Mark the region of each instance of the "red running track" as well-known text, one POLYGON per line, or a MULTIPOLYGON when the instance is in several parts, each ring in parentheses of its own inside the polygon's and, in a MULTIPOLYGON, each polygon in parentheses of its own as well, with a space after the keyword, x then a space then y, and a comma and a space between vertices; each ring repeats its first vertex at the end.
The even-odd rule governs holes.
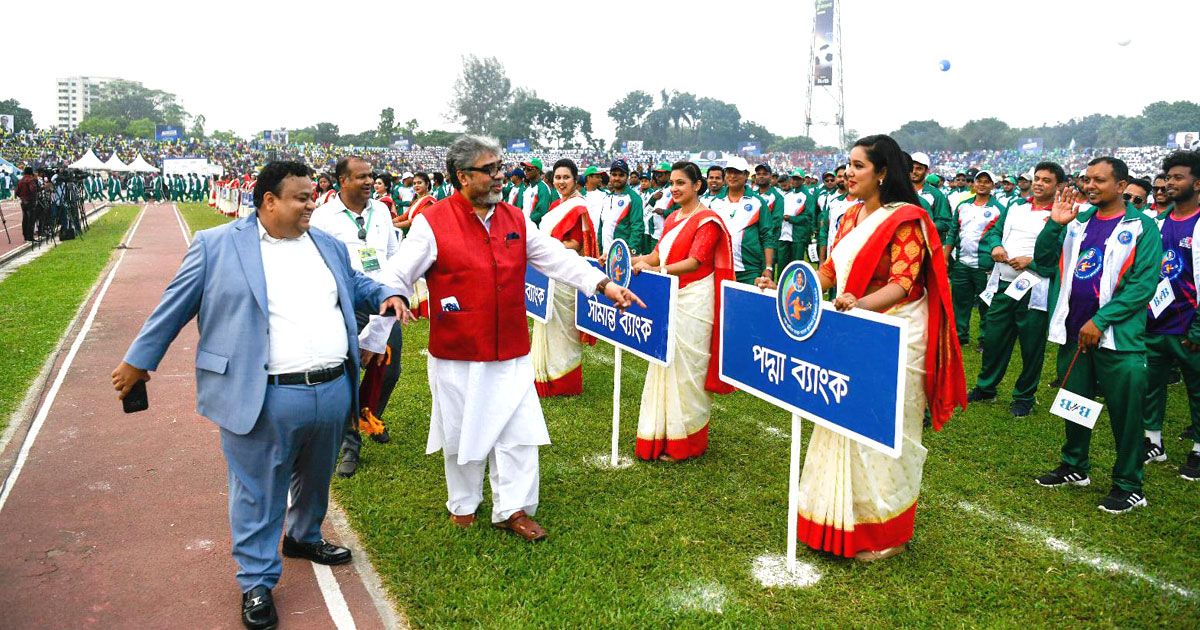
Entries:
MULTIPOLYGON (((193 323, 183 330, 149 384, 151 410, 126 416, 112 391, 109 375, 155 305, 186 251, 181 221, 173 205, 151 203, 142 215, 91 326, 83 339, 16 478, 0 508, 0 626, 7 628, 240 628, 240 596, 230 551, 226 473, 216 425, 195 413, 194 350, 199 336, 193 323)), ((283 628, 380 628, 386 625, 353 564, 332 568, 337 588, 325 587, 326 593, 340 591, 351 620, 336 624, 311 562, 285 559, 282 579, 274 593, 283 628)), ((26 441, 21 431, 0 455, 0 463, 12 462, 26 441)), ((324 534, 334 542, 339 538, 327 522, 324 534)), ((68 348, 78 335, 78 327, 67 336, 68 348)))

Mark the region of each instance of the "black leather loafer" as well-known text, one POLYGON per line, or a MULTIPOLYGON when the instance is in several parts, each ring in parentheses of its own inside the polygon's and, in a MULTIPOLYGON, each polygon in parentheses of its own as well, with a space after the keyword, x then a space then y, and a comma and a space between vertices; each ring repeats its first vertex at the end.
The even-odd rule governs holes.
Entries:
POLYGON ((271 630, 277 627, 278 619, 270 589, 263 585, 259 585, 244 593, 242 599, 242 621, 246 628, 253 630, 271 630))
POLYGON ((303 558, 319 564, 328 565, 338 565, 350 562, 352 554, 349 549, 333 545, 323 540, 316 543, 302 543, 285 535, 283 542, 282 550, 284 555, 291 558, 303 558))

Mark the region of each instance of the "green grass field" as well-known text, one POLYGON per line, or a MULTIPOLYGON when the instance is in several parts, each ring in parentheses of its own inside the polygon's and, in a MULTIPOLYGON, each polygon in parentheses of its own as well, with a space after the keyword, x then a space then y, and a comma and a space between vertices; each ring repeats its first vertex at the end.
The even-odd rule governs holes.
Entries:
POLYGON ((86 296, 112 257, 114 249, 122 240, 140 208, 133 206, 116 206, 95 222, 83 237, 63 242, 0 282, 0 348, 4 348, 0 368, 0 431, 3 430, 86 296))
MULTIPOLYGON (((756 556, 785 552, 789 415, 743 393, 717 398, 707 455, 675 465, 637 462, 623 471, 598 468, 593 462, 608 453, 611 425, 612 349, 603 344, 585 354, 585 393, 581 398, 546 400, 543 405, 554 444, 541 450, 541 503, 537 517, 551 538, 533 546, 486 524, 491 502, 485 497, 480 521, 464 532, 447 521, 441 454, 424 455, 430 405, 425 368, 426 322, 406 330, 402 377, 386 414, 394 442, 382 446, 367 442, 357 477, 335 481, 335 491, 394 598, 416 626, 557 627, 1014 626, 1197 626, 1200 622, 1200 563, 1193 558, 1200 539, 1200 486, 1177 478, 1176 470, 1190 444, 1176 441, 1186 410, 1182 389, 1173 386, 1166 434, 1170 462, 1148 467, 1146 489, 1151 507, 1118 517, 1096 509, 1109 487, 1114 444, 1105 417, 1097 426, 1092 487, 1049 491, 1035 485, 1031 478, 1055 466, 1064 424, 1044 411, 1054 392, 1044 387, 1034 416, 1019 420, 1007 414, 1012 371, 997 403, 978 405, 955 417, 941 433, 926 432, 928 456, 914 542, 906 554, 868 566, 800 548, 799 560, 813 565, 823 578, 808 589, 764 588, 750 574, 756 556)), ((631 456, 645 363, 626 354, 622 398, 622 454, 631 456)), ((966 351, 968 383, 977 375, 980 354, 966 351)), ((1050 355, 1042 382, 1052 378, 1050 355)))
POLYGON ((192 234, 200 230, 211 228, 226 223, 232 219, 218 212, 205 203, 179 203, 178 207, 186 223, 192 234))

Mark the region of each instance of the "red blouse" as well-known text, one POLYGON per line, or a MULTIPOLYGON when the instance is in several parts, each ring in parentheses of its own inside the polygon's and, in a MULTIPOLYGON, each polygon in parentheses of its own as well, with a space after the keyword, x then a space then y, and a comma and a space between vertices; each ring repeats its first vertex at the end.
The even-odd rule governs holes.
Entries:
MULTIPOLYGON (((881 257, 866 290, 867 295, 889 284, 897 284, 909 293, 899 304, 915 301, 924 294, 923 264, 925 248, 925 240, 919 221, 907 221, 899 225, 889 244, 887 256, 881 257)), ((862 204, 860 203, 847 211, 836 234, 830 254, 820 266, 818 272, 824 277, 836 283, 836 273, 832 259, 832 252, 837 246, 842 237, 857 225, 862 204)))

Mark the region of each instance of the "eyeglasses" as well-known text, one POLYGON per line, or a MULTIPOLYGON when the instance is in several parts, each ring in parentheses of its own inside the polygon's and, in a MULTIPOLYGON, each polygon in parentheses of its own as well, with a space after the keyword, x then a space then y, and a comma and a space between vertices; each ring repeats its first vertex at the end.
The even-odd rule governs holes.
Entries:
POLYGON ((360 216, 356 216, 355 221, 359 228, 357 236, 359 240, 365 241, 367 237, 367 231, 365 227, 365 222, 364 217, 360 216))
POLYGON ((1165 192, 1167 187, 1163 186, 1154 186, 1151 190, 1155 193, 1165 192))
POLYGON ((1135 196, 1129 193, 1123 194, 1123 199, 1128 202, 1132 201, 1133 205, 1140 206, 1145 202, 1145 198, 1140 196, 1135 196))
POLYGON ((471 172, 478 172, 486 175, 490 177, 494 177, 502 171, 503 167, 503 163, 501 161, 497 161, 478 167, 463 167, 459 170, 471 172))

